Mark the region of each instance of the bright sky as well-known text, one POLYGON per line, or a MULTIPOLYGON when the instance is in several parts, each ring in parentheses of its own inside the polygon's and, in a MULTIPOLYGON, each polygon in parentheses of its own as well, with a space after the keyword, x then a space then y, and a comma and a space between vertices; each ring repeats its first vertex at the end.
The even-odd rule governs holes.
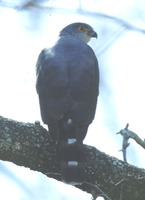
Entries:
MULTIPOLYGON (((0 89, 1 93, 0 106, 0 115, 20 121, 33 122, 36 120, 41 120, 39 110, 38 98, 35 89, 35 65, 39 52, 46 46, 51 46, 56 39, 58 31, 67 24, 77 21, 83 21, 92 25, 98 33, 99 37, 97 41, 95 40, 91 41, 90 44, 98 56, 100 67, 101 82, 99 102, 94 122, 90 127, 85 143, 92 145, 105 152, 111 155, 122 159, 122 154, 117 150, 121 149, 122 140, 121 136, 116 136, 116 132, 125 127, 127 122, 130 124, 129 128, 138 134, 143 140, 145 134, 144 119, 145 108, 144 104, 145 100, 144 89, 145 84, 144 73, 144 69, 145 63, 144 59, 145 45, 145 35, 136 32, 126 31, 105 51, 101 54, 98 53, 107 45, 114 35, 119 29, 119 25, 115 25, 107 19, 99 18, 95 20, 87 16, 71 15, 66 15, 61 13, 55 14, 49 10, 49 14, 46 12, 35 9, 31 12, 23 11, 18 12, 12 9, 0 8, 0 23, 1 27, 0 48, 0 89)), ((133 24, 143 27, 144 20, 143 10, 138 8, 142 2, 133 0, 125 1, 109 1, 108 3, 104 0, 99 0, 94 5, 93 3, 88 7, 87 0, 82 3, 82 8, 117 16, 121 18, 126 19, 133 24)), ((39 186, 35 183, 39 180, 40 187, 45 184, 50 186, 46 177, 40 178, 41 175, 35 172, 9 164, 10 168, 22 179, 30 183, 34 188, 39 186)), ((130 163, 143 167, 145 167, 144 150, 135 144, 135 142, 132 142, 128 151, 128 159, 130 163)), ((24 194, 11 180, 10 185, 16 196, 13 198, 17 200, 29 198, 20 196, 24 194)), ((68 4, 67 0, 63 2, 65 6, 74 9, 78 7, 78 1, 73 1, 73 5, 68 4)), ((73 188, 64 189, 67 197, 62 196, 62 200, 66 199, 70 200, 75 198, 69 195, 69 191, 73 188)), ((7 184, 8 180, 7 178, 0 182, 4 192, 7 184)), ((57 185, 59 192, 63 195, 58 183, 52 180, 51 183, 57 185)), ((52 199, 57 200, 58 197, 52 191, 52 199)), ((81 198, 76 191, 74 194, 76 200, 81 198)), ((92 198, 83 195, 83 200, 92 198)), ((43 187, 43 191, 47 193, 47 187, 43 187)), ((56 2, 62 7, 62 1, 56 2)), ((36 195, 36 191, 32 194, 36 195)), ((4 199, 9 199, 9 196, 4 199)), ((5 175, 1 178, 4 179, 5 175)))

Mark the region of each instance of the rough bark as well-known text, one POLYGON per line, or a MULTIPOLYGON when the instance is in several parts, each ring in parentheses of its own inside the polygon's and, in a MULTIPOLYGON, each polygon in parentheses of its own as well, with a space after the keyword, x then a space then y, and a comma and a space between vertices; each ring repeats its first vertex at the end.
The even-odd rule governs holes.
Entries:
MULTIPOLYGON (((52 143, 51 138, 47 130, 42 127, 38 122, 34 124, 30 123, 25 123, 19 122, 12 120, 6 118, 0 117, 0 159, 6 161, 10 161, 20 166, 24 166, 36 171, 42 172, 44 174, 49 177, 55 178, 57 180, 61 180, 61 177, 59 165, 56 154, 56 146, 52 143)), ((85 191, 92 194, 96 199, 97 195, 106 197, 104 199, 119 200, 141 200, 145 199, 145 170, 135 167, 113 157, 111 157, 90 146, 84 145, 84 150, 86 154, 87 158, 86 163, 86 174, 87 182, 81 185, 75 186, 85 191)))

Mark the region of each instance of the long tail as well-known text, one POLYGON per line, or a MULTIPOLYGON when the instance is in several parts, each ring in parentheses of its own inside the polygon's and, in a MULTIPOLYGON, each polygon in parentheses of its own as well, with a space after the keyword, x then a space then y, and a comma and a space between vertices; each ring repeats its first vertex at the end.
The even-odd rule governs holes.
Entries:
POLYGON ((65 182, 71 184, 80 184, 84 182, 85 182, 85 153, 83 149, 83 146, 82 141, 78 141, 77 132, 77 128, 75 124, 73 123, 71 119, 66 119, 68 120, 62 120, 60 126, 61 136, 58 149, 59 160, 60 162, 62 177, 63 182, 65 182))

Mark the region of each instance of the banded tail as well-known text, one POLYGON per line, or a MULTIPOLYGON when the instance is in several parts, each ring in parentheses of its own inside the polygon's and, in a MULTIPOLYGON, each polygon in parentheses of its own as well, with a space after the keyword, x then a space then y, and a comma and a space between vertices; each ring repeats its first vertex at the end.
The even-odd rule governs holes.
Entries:
POLYGON ((73 123, 71 119, 66 119, 68 120, 62 120, 60 125, 60 129, 61 133, 60 135, 61 137, 59 142, 58 151, 59 160, 61 169, 63 183, 64 182, 72 184, 80 184, 84 182, 85 182, 85 153, 83 150, 83 145, 82 141, 80 141, 77 135, 77 128, 75 124, 73 123))

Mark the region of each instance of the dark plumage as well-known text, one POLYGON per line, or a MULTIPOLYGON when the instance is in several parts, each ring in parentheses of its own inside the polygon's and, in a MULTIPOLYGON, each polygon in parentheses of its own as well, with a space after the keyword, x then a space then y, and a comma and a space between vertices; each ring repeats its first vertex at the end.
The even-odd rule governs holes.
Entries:
POLYGON ((54 142, 59 145, 59 156, 62 172, 62 177, 64 181, 69 183, 76 182, 76 183, 85 181, 84 171, 81 166, 85 166, 85 156, 81 150, 82 142, 86 135, 88 127, 94 118, 98 94, 99 82, 99 75, 97 59, 92 49, 87 44, 91 37, 97 37, 96 32, 89 25, 82 23, 75 23, 67 26, 60 33, 59 38, 55 45, 51 48, 42 50, 39 56, 36 67, 37 81, 36 86, 39 98, 41 114, 43 122, 48 125, 51 136, 54 142))

